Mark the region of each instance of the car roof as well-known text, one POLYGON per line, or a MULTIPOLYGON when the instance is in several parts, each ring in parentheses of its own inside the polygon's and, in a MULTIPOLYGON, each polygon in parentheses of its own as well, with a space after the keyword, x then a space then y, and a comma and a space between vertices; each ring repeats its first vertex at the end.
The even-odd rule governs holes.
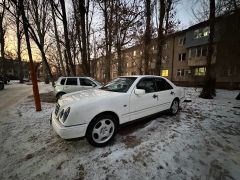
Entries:
POLYGON ((90 78, 92 77, 84 76, 62 76, 60 77, 58 78, 90 78))
POLYGON ((165 77, 154 75, 128 75, 124 76, 119 76, 122 77, 137 77, 135 78, 144 77, 159 77, 163 78, 165 77))

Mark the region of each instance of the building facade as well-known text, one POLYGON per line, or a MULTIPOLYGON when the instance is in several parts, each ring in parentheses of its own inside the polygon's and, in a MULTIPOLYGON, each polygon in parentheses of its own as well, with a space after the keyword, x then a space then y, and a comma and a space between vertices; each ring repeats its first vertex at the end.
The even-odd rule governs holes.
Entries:
MULTIPOLYGON (((209 32, 209 22, 207 21, 192 26, 182 31, 171 34, 166 37, 166 42, 163 48, 163 56, 160 70, 161 75, 171 80, 176 84, 184 86, 198 86, 203 84, 206 70, 209 32)), ((216 18, 214 44, 214 51, 212 59, 212 65, 215 69, 216 75, 216 85, 220 88, 231 88, 240 89, 240 12, 238 11, 232 14, 219 17, 216 18)), ((143 61, 143 45, 138 45, 122 51, 122 59, 123 75, 131 75, 144 74, 143 61)), ((104 57, 96 58, 95 75, 96 79, 103 82, 105 77, 104 57)), ((156 39, 152 40, 150 57, 148 66, 150 74, 154 74, 154 69, 156 65, 157 48, 156 43, 156 39)), ((116 54, 112 53, 111 76, 112 80, 117 77, 117 71, 118 67, 116 54)))

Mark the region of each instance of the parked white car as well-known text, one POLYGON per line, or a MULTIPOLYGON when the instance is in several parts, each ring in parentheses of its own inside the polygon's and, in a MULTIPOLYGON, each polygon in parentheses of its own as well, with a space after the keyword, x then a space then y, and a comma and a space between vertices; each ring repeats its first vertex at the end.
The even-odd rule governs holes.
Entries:
POLYGON ((67 94, 60 98, 52 115, 52 125, 57 134, 64 139, 76 138, 85 136, 91 145, 100 147, 105 145, 112 140, 118 129, 119 125, 128 122, 142 118, 162 111, 169 110, 170 113, 174 115, 178 112, 180 103, 184 100, 184 89, 176 86, 171 82, 165 78, 158 76, 142 75, 144 76, 124 76, 116 79, 99 89, 95 89, 67 94))
POLYGON ((93 88, 99 88, 102 86, 101 83, 97 81, 90 77, 59 77, 59 78, 56 82, 54 89, 55 96, 56 96, 58 100, 61 96, 67 93, 71 93, 72 92, 85 90, 93 88))

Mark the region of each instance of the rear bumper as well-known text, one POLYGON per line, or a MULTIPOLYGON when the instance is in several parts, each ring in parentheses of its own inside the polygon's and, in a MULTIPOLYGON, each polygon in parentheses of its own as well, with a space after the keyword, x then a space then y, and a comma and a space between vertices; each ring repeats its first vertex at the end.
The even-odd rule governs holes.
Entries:
POLYGON ((88 124, 77 125, 71 126, 67 126, 67 127, 62 125, 56 117, 54 112, 53 111, 51 120, 52 122, 52 126, 54 130, 61 138, 65 139, 69 139, 81 137, 85 136, 86 131, 87 127, 88 124))

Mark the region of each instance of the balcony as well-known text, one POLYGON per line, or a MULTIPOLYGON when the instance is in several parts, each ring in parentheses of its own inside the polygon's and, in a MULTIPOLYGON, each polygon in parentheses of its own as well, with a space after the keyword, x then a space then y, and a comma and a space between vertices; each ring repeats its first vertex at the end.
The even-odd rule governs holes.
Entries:
MULTIPOLYGON (((206 56, 202 56, 200 57, 196 57, 188 58, 188 66, 206 66, 207 62, 207 58, 206 56)), ((212 61, 211 64, 215 64, 216 60, 216 56, 215 55, 212 57, 212 61)))

